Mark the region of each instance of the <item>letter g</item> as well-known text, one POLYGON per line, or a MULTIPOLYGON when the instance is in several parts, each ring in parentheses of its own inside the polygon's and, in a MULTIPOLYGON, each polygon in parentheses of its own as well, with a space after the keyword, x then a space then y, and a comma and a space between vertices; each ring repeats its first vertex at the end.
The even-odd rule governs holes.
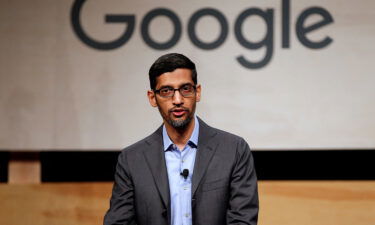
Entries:
POLYGON ((91 47, 100 50, 109 50, 117 48, 121 46, 127 42, 131 37, 133 33, 135 25, 135 15, 109 15, 111 14, 105 16, 105 23, 126 23, 127 25, 126 29, 120 37, 112 41, 106 42, 98 41, 88 36, 83 29, 81 25, 80 19, 81 11, 82 7, 86 0, 75 0, 71 12, 71 21, 73 29, 75 33, 82 42, 91 47))

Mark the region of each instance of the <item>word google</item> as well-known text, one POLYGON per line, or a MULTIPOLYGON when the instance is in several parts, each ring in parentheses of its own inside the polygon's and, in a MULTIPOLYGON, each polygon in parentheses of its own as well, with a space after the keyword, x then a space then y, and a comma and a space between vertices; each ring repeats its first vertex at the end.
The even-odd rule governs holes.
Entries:
MULTIPOLYGON (((246 49, 255 50, 262 48, 266 48, 265 54, 261 60, 255 61, 248 60, 242 55, 235 58, 241 66, 250 69, 257 69, 266 66, 272 59, 274 48, 274 9, 268 8, 264 10, 256 7, 251 7, 243 10, 236 18, 234 22, 234 34, 239 44, 246 49), (245 21, 255 16, 260 18, 266 23, 266 33, 262 39, 258 41, 247 40, 243 33, 243 25, 245 21)), ((229 29, 228 20, 222 12, 214 8, 202 8, 193 13, 190 17, 187 23, 187 33, 190 40, 197 48, 205 50, 210 50, 218 48, 223 45, 228 35, 229 29), (218 22, 220 29, 218 37, 209 42, 202 41, 198 36, 195 29, 199 20, 207 16, 213 17, 218 22)), ((155 8, 148 12, 141 21, 140 25, 141 35, 144 41, 150 48, 158 50, 165 50, 171 48, 177 44, 182 34, 182 23, 179 17, 174 11, 167 8, 155 8), (149 31, 151 22, 156 18, 161 16, 168 18, 173 23, 173 32, 171 36, 167 41, 161 42, 155 41, 151 36, 149 31)), ((71 21, 74 32, 81 41, 92 48, 100 50, 110 50, 118 48, 124 45, 130 40, 135 29, 136 16, 133 14, 109 14, 105 15, 105 23, 122 23, 126 24, 126 28, 122 34, 116 39, 105 42, 96 40, 88 35, 82 27, 80 19, 82 8, 86 0, 75 0, 72 7, 71 14, 71 21)), ((311 49, 320 49, 325 47, 332 43, 333 39, 328 36, 319 41, 308 39, 307 34, 331 23, 334 21, 329 11, 321 7, 311 7, 302 11, 297 18, 295 26, 295 34, 300 43, 311 49), (310 16, 319 16, 320 21, 306 26, 305 22, 310 16)), ((281 25, 282 23, 281 38, 282 48, 290 48, 290 0, 282 0, 281 25)))

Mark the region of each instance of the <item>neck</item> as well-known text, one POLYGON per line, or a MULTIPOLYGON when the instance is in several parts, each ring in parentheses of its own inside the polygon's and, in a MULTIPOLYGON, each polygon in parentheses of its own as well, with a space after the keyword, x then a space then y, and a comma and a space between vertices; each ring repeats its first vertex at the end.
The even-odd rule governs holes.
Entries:
POLYGON ((193 118, 190 122, 189 124, 182 128, 175 128, 166 122, 164 121, 167 133, 169 137, 176 146, 181 150, 182 150, 187 143, 193 132, 195 124, 195 118, 193 118))

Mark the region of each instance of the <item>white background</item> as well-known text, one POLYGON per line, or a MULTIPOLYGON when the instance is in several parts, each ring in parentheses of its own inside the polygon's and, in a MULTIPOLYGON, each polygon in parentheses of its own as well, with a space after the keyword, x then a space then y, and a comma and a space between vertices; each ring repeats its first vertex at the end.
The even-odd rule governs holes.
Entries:
MULTIPOLYGON (((104 14, 136 14, 136 27, 130 41, 118 49, 107 51, 101 51, 88 47, 79 40, 73 31, 70 22, 70 12, 73 1, 41 0, 0 1, 0 150, 93 150, 120 149, 150 134, 162 123, 158 110, 149 106, 145 93, 149 87, 148 69, 156 58, 168 52, 180 52, 191 58, 197 65, 199 82, 202 86, 202 100, 197 107, 197 114, 210 125, 239 135, 245 138, 253 149, 259 150, 276 149, 347 149, 375 148, 375 78, 374 73, 375 43, 375 2, 371 0, 354 1, 344 0, 297 0, 291 0, 291 46, 287 49, 281 48, 281 1, 272 0, 204 1, 160 1, 142 0, 138 1, 118 0, 104 1, 88 0, 83 8, 81 18, 84 29, 91 37, 105 41, 117 38, 125 28, 123 24, 104 24, 104 14), (258 70, 245 69, 235 59, 242 54, 248 58, 261 58, 265 50, 247 50, 238 43, 233 32, 235 19, 244 10, 252 7, 274 10, 274 51, 272 60, 268 65, 258 70), (140 23, 148 11, 159 7, 171 9, 180 17, 183 30, 181 39, 173 48, 161 51, 152 49, 143 42, 140 32, 140 23), (192 44, 187 34, 187 23, 193 13, 205 7, 216 8, 224 14, 229 24, 229 34, 224 44, 213 50, 201 50, 192 44), (295 24, 300 12, 312 6, 322 7, 330 12, 335 22, 308 35, 313 40, 320 40, 328 35, 334 42, 324 49, 314 50, 305 47, 298 40, 295 33, 295 24)), ((218 21, 205 16, 197 25, 197 35, 208 42, 216 38, 219 31, 218 21)), ((167 18, 159 17, 151 23, 150 33, 155 40, 166 41, 172 33, 171 23, 167 18)), ((244 23, 244 35, 252 40, 260 40, 265 33, 265 24, 260 18, 252 17, 244 23)), ((320 20, 312 17, 309 24, 320 20)))

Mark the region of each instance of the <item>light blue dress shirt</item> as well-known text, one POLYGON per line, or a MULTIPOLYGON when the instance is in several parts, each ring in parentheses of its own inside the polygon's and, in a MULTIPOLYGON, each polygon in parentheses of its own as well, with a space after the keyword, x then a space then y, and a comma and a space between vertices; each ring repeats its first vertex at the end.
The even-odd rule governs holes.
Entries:
POLYGON ((192 225, 191 188, 193 171, 198 143, 199 125, 198 119, 194 116, 195 124, 193 132, 185 147, 180 151, 174 143, 170 139, 167 133, 165 126, 163 126, 163 142, 165 154, 166 164, 168 174, 170 194, 171 204, 171 225, 192 225), (188 169, 189 173, 186 179, 180 174, 184 169, 188 169))

